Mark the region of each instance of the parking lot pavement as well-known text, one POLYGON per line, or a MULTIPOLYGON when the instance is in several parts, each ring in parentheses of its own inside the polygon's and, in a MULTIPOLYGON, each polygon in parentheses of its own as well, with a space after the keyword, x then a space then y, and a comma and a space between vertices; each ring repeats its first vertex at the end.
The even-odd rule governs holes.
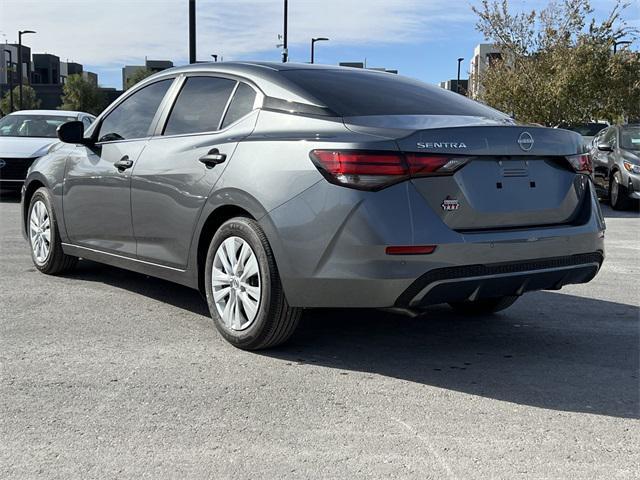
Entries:
POLYGON ((469 321, 442 307, 433 307, 425 318, 412 319, 374 311, 313 311, 305 314, 299 331, 288 346, 264 353, 245 353, 227 345, 215 331, 199 293, 170 283, 84 261, 74 274, 50 278, 34 270, 18 225, 18 203, 5 197, 0 204, 0 478, 213 478, 217 479, 360 478, 506 478, 640 478, 639 365, 640 216, 607 210, 607 261, 591 284, 526 295, 505 313, 469 321))

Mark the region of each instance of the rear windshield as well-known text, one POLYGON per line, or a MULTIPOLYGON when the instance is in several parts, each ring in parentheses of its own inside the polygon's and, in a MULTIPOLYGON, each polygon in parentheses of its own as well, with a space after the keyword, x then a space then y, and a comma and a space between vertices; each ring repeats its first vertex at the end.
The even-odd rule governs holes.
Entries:
POLYGON ((620 134, 620 147, 624 149, 631 150, 640 150, 640 126, 626 126, 622 128, 620 134))
POLYGON ((404 77, 389 73, 382 73, 354 70, 328 70, 302 69, 300 70, 287 70, 280 72, 284 77, 306 91, 333 111, 342 116, 399 115, 455 115, 478 116, 503 119, 508 117, 495 110, 453 92, 404 77))

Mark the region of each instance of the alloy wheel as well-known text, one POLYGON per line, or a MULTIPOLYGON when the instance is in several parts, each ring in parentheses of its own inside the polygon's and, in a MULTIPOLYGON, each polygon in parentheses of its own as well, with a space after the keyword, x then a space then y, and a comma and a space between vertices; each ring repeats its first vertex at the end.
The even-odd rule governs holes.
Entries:
POLYGON ((34 204, 31 210, 29 222, 30 241, 35 260, 40 264, 44 263, 48 259, 51 248, 51 227, 49 213, 46 206, 42 201, 38 200, 34 204))
POLYGON ((225 239, 219 246, 214 257, 212 272, 212 286, 214 301, 218 312, 227 328, 237 331, 244 330, 252 324, 258 313, 261 295, 261 282, 258 261, 254 251, 246 241, 239 237, 233 236, 225 239))

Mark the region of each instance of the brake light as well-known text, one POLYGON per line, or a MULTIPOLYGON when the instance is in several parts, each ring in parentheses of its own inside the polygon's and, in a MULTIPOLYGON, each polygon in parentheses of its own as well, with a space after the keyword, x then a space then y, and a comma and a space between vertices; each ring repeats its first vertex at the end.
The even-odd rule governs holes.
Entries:
POLYGON ((363 190, 377 190, 409 178, 434 175, 450 175, 467 162, 469 158, 455 158, 439 155, 420 154, 383 151, 331 150, 314 150, 310 152, 310 157, 316 166, 328 181, 335 184, 363 190))
POLYGON ((575 155, 566 157, 572 166, 574 170, 578 173, 587 174, 592 174, 593 170, 590 154, 586 153, 575 155))

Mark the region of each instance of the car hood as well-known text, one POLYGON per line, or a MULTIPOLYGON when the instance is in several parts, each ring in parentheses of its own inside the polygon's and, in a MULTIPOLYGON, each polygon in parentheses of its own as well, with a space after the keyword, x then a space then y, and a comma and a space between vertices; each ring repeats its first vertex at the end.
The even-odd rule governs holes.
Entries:
POLYGON ((0 158, 4 157, 11 158, 32 158, 41 156, 47 153, 47 148, 53 143, 58 141, 54 138, 49 138, 9 137, 0 137, 0 158))

